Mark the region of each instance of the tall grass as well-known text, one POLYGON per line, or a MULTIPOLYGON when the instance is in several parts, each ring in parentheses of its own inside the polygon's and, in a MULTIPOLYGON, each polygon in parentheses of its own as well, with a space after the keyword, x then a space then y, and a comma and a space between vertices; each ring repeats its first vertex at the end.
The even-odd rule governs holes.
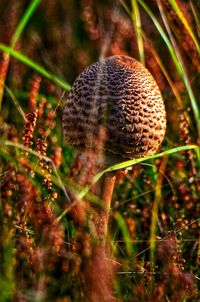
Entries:
MULTIPOLYGON (((95 154, 88 154, 81 167, 73 149, 63 143, 61 123, 60 89, 68 92, 72 86, 69 85, 84 67, 95 60, 102 49, 103 33, 110 24, 113 7, 108 3, 82 1, 78 6, 72 1, 64 2, 59 0, 46 2, 34 0, 28 6, 21 4, 23 11, 9 43, 1 40, 0 89, 1 110, 0 127, 1 138, 0 143, 1 168, 0 175, 0 255, 1 259, 0 278, 1 301, 87 301, 83 294, 85 285, 84 272, 88 270, 92 253, 98 241, 95 231, 94 213, 102 210, 102 202, 95 190, 105 174, 117 172, 128 168, 127 174, 118 180, 114 193, 109 225, 108 246, 112 259, 99 258, 90 273, 98 280, 98 272, 101 262, 106 264, 105 277, 109 279, 108 263, 113 265, 113 269, 116 273, 113 279, 116 301, 198 301, 199 259, 199 247, 198 230, 200 221, 198 199, 198 182, 200 163, 200 151, 196 132, 200 133, 199 106, 197 102, 198 84, 192 73, 199 64, 189 63, 183 48, 179 41, 180 31, 176 32, 170 13, 177 14, 177 25, 188 34, 186 46, 199 54, 198 27, 195 8, 197 3, 186 3, 180 0, 146 2, 142 0, 122 1, 109 43, 106 55, 125 54, 136 57, 149 68, 160 83, 167 110, 168 128, 165 141, 160 152, 152 156, 121 162, 98 172, 92 164, 95 154), (59 74, 55 74, 46 67, 44 62, 53 63, 58 64, 59 74), (43 78, 36 88, 33 74, 40 74, 43 78), (38 56, 38 44, 42 46, 38 56), (41 59, 48 54, 46 61, 41 59), (18 50, 14 49, 19 42, 18 50), (66 81, 61 79, 67 75, 66 81)), ((17 12, 11 12, 15 1, 9 0, 10 12, 13 20, 17 12)), ((11 18, 8 18, 8 26, 5 30, 5 36, 12 25, 11 18)), ((1 28, 4 15, 2 10, 1 28)))
MULTIPOLYGON (((32 15, 36 9, 40 2, 40 0, 33 0, 27 9, 22 17, 20 22, 15 32, 12 37, 11 42, 11 47, 13 50, 15 46, 27 24, 32 15)), ((0 81, 1 81, 0 86, 0 108, 1 110, 1 105, 3 94, 4 84, 5 78, 1 78, 0 81)), ((6 51, 5 51, 4 56, 4 60, 9 61, 9 53, 6 51)), ((1 49, 2 50, 4 51, 5 50, 1 49)), ((8 63, 9 65, 9 62, 8 63)))

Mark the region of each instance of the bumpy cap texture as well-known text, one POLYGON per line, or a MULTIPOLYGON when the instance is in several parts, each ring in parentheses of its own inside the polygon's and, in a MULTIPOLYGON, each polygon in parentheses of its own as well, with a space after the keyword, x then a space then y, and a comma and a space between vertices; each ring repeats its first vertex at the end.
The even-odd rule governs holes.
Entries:
POLYGON ((166 126, 166 115, 163 100, 159 89, 154 79, 148 70, 140 63, 136 60, 127 56, 111 56, 93 64, 84 70, 75 81, 66 102, 63 113, 63 129, 65 140, 69 145, 81 148, 90 148, 98 134, 100 124, 104 125, 106 130, 105 150, 106 154, 113 154, 117 157, 131 159, 154 154, 162 142, 165 134, 166 126))

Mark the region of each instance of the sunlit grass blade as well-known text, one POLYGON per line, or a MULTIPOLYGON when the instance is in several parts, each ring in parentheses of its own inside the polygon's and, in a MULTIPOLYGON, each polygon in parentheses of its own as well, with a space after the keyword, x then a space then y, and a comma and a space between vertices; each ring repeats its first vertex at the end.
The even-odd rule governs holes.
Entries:
POLYGON ((199 53, 200 53, 200 46, 191 28, 182 12, 180 7, 178 5, 175 0, 169 0, 170 3, 172 7, 181 21, 191 37, 194 42, 195 45, 199 53))
MULTIPOLYGON (((197 127, 198 133, 200 139, 200 115, 198 105, 192 90, 191 87, 186 71, 185 71, 181 56, 180 57, 179 53, 176 48, 176 45, 171 43, 167 35, 160 24, 155 16, 143 0, 138 0, 139 2, 145 10, 152 20, 157 29, 165 43, 169 51, 173 61, 179 74, 183 80, 184 83, 189 96, 194 115, 197 127)), ((160 11, 163 18, 164 23, 168 30, 169 30, 169 28, 164 12, 162 8, 161 1, 157 0, 160 11)), ((171 32, 172 31, 168 31, 169 36, 171 32)))
MULTIPOLYGON (((197 149, 200 148, 196 145, 184 145, 186 146, 182 146, 170 149, 160 153, 158 153, 154 155, 136 159, 131 160, 123 162, 119 164, 114 165, 106 169, 98 174, 97 175, 103 174, 107 172, 109 172, 116 171, 120 169, 124 169, 136 164, 147 160, 159 158, 164 156, 179 152, 193 149, 197 149)), ((99 177, 97 176, 95 177, 99 179, 99 177)))
POLYGON ((137 2, 137 0, 132 0, 131 5, 132 3, 132 13, 130 10, 128 6, 125 1, 121 0, 120 1, 121 3, 128 14, 131 18, 133 22, 133 26, 134 24, 137 40, 137 42, 139 53, 141 63, 145 65, 145 59, 144 50, 143 39, 141 21, 139 9, 137 2))
MULTIPOLYGON (((176 86, 170 76, 161 59, 151 42, 148 39, 145 34, 144 32, 143 34, 144 40, 149 44, 150 42, 150 48, 153 55, 167 81, 173 92, 175 96, 180 109, 182 110, 184 108, 184 104, 181 96, 176 86)), ((186 111, 183 113, 185 117, 188 122, 189 125, 191 125, 190 117, 186 111)))
POLYGON ((141 25, 140 13, 138 5, 137 0, 133 0, 131 1, 132 7, 132 11, 131 16, 134 26, 136 34, 137 39, 137 43, 138 47, 140 60, 142 64, 145 64, 144 48, 143 41, 141 25))
POLYGON ((7 53, 23 63, 39 73, 45 77, 61 87, 63 89, 67 91, 69 91, 71 87, 68 83, 64 81, 48 71, 44 68, 30 59, 24 55, 17 51, 16 51, 10 47, 3 44, 0 44, 0 50, 7 53))
MULTIPOLYGON (((109 172, 116 171, 121 169, 125 169, 139 163, 143 162, 147 160, 159 158, 164 156, 172 154, 183 151, 190 150, 195 150, 195 152, 198 152, 199 147, 196 145, 184 145, 186 146, 182 146, 170 149, 160 153, 158 153, 154 155, 141 158, 139 158, 127 161, 111 166, 104 170, 96 174, 93 178, 92 184, 96 183, 104 174, 109 172)), ((79 193, 77 196, 80 199, 82 199, 87 193, 90 189, 90 187, 89 186, 85 186, 79 193)))
POLYGON ((179 73, 181 73, 181 65, 180 67, 179 62, 175 52, 171 43, 167 35, 162 27, 158 21, 158 19, 156 17, 143 0, 138 0, 138 1, 150 17, 152 20, 157 29, 160 34, 160 35, 164 41, 169 51, 174 62, 179 73))
POLYGON ((12 48, 14 48, 16 44, 16 43, 20 37, 28 22, 31 17, 40 3, 42 1, 40 0, 33 0, 29 6, 28 7, 21 19, 11 40, 11 44, 10 44, 12 48))
POLYGON ((164 23, 169 36, 175 52, 176 52, 176 56, 178 59, 178 63, 180 67, 180 74, 182 78, 189 96, 195 119, 199 137, 200 140, 200 114, 199 107, 196 100, 191 87, 190 83, 182 57, 176 42, 171 31, 170 27, 160 0, 157 0, 159 9, 164 23))
MULTIPOLYGON (((163 73, 171 88, 177 100, 180 109, 184 109, 184 105, 182 99, 178 90, 174 84, 167 71, 158 54, 152 44, 151 44, 150 48, 152 53, 158 64, 163 73)), ((131 12, 126 3, 122 0, 119 2, 121 2, 126 11, 128 15, 132 18, 132 16, 131 12)), ((142 30, 142 36, 144 40, 148 43, 150 43, 150 42, 144 32, 142 30)), ((186 111, 185 113, 184 111, 184 115, 189 124, 191 125, 190 118, 186 111)))
MULTIPOLYGON (((40 0, 33 0, 29 6, 28 7, 21 19, 21 20, 11 40, 11 48, 14 48, 16 43, 20 37, 28 22, 31 17, 39 4, 42 1, 40 0)), ((8 69, 9 64, 10 60, 10 55, 6 50, 5 53, 3 55, 3 65, 1 66, 0 75, 0 112, 1 110, 1 105, 4 91, 4 87, 8 69), (4 69, 3 67, 4 64, 4 69)))
MULTIPOLYGON (((22 150, 27 152, 39 158, 45 160, 43 161, 51 163, 55 175, 55 179, 54 183, 62 189, 67 200, 69 203, 70 199, 69 196, 62 181, 57 169, 52 159, 46 156, 42 155, 36 151, 33 150, 29 148, 25 148, 22 144, 11 142, 13 141, 5 140, 0 140, 0 144, 3 146, 10 147, 22 150)), ((1 155, 7 157, 8 160, 11 160, 10 156, 4 152, 2 151, 1 150, 1 155)), ((37 168, 37 172, 43 176, 45 172, 37 168)), ((34 171, 35 171, 35 167, 30 162, 30 168, 34 171)))
MULTIPOLYGON (((66 198, 67 203, 68 202, 66 210, 62 213, 60 219, 71 209, 74 205, 71 201, 64 184, 61 177, 59 172, 54 163, 52 159, 47 156, 42 155, 38 153, 38 152, 34 150, 29 148, 25 148, 22 144, 11 142, 13 141, 5 140, 0 140, 0 146, 13 148, 28 152, 30 154, 45 161, 50 163, 51 164, 53 169, 54 175, 52 175, 52 181, 56 186, 62 190, 66 198), (69 203, 70 201, 70 205, 69 207, 69 203)), ((70 188, 73 192, 77 193, 77 199, 79 192, 83 189, 79 185, 72 180, 65 177, 65 181, 66 183, 70 188)), ((40 175, 44 177, 45 175, 45 171, 41 169, 32 162, 28 161, 26 161, 26 166, 31 170, 40 175)), ((88 189, 85 195, 87 195, 87 200, 94 204, 99 205, 97 206, 102 206, 101 199, 95 195, 91 193, 90 194, 88 189)), ((12 164, 18 165, 17 160, 16 158, 12 158, 4 149, 0 148, 0 155, 8 161, 14 163, 12 164)), ((75 204, 77 201, 76 199, 75 204)))

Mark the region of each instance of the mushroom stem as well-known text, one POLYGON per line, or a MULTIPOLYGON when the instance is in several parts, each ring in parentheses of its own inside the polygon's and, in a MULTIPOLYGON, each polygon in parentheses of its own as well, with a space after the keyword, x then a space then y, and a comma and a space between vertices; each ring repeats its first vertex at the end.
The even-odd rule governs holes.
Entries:
POLYGON ((102 237, 106 240, 107 233, 108 227, 109 216, 111 205, 112 197, 116 179, 116 175, 111 173, 107 173, 109 174, 106 174, 104 179, 103 182, 103 186, 101 194, 102 204, 103 202, 103 207, 100 212, 99 214, 98 221, 96 227, 96 229, 98 236, 102 237))
POLYGON ((109 247, 106 246, 107 231, 108 229, 109 213, 111 205, 112 196, 116 178, 115 174, 109 174, 105 175, 105 176, 101 183, 101 194, 103 206, 99 211, 99 209, 95 211, 94 224, 96 229, 97 241, 93 247, 92 256, 87 262, 85 274, 86 278, 86 282, 85 286, 87 301, 92 302, 116 302, 113 289, 113 278, 115 269, 112 263, 109 259, 109 247))

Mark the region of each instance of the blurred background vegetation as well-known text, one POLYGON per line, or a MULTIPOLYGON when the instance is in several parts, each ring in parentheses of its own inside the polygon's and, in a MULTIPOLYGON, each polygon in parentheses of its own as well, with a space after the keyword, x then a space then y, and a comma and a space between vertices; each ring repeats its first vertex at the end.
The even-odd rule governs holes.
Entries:
MULTIPOLYGON (((167 117, 167 132, 161 151, 181 146, 199 145, 200 139, 199 100, 200 76, 199 46, 200 26, 200 1, 169 0, 129 1, 60 0, 32 1, 0 0, 0 98, 1 110, 0 121, 1 159, 0 184, 1 188, 0 211, 0 301, 55 301, 59 302, 78 301, 86 301, 84 294, 84 259, 90 255, 90 229, 75 222, 70 210, 74 207, 68 201, 68 192, 71 188, 78 192, 88 184, 90 178, 83 173, 76 182, 73 178, 77 165, 73 149, 63 143, 61 124, 62 107, 70 87, 75 79, 85 67, 101 58, 111 55, 121 54, 131 56, 139 60, 151 71, 159 86, 165 102, 167 117)), ((109 239, 113 257, 117 263, 117 272, 114 281, 114 290, 118 301, 199 301, 200 269, 200 252, 199 241, 200 211, 199 195, 200 189, 198 153, 191 149, 135 165, 119 182, 115 189, 110 217, 109 239)), ((95 202, 97 198, 90 193, 84 202, 95 202)))

